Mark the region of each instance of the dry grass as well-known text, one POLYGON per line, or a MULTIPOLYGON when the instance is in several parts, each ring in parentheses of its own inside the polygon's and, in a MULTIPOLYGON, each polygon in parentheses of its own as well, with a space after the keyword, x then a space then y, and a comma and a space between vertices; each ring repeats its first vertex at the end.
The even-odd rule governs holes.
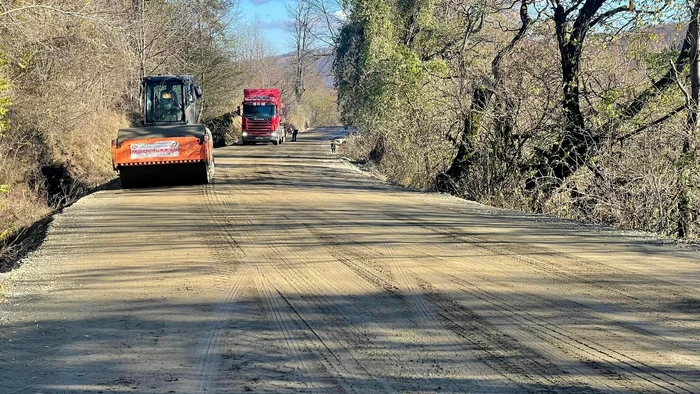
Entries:
POLYGON ((309 124, 309 118, 306 110, 303 105, 293 105, 289 107, 287 117, 287 122, 291 128, 300 130, 301 131, 305 130, 309 124))
POLYGON ((94 111, 81 116, 79 121, 57 123, 60 127, 47 128, 44 132, 33 135, 20 129, 3 137, 0 141, 0 184, 7 185, 7 189, 0 197, 0 241, 25 228, 53 211, 73 202, 87 193, 91 187, 104 183, 115 175, 111 167, 110 143, 119 128, 129 124, 124 116, 113 111, 100 112, 94 111), (47 179, 48 169, 58 168, 64 171, 53 180, 47 179))

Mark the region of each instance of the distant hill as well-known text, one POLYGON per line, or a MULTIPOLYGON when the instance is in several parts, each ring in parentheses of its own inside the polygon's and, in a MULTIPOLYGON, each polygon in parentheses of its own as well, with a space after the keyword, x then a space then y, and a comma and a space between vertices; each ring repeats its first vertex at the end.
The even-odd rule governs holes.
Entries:
MULTIPOLYGON (((330 88, 334 88, 334 78, 332 70, 332 67, 335 57, 333 49, 329 48, 314 51, 313 55, 314 59, 313 66, 314 70, 320 75, 325 85, 330 88)), ((279 55, 278 58, 280 62, 291 62, 294 57, 294 53, 286 53, 288 54, 279 55)))
POLYGON ((674 45, 679 48, 682 46, 683 40, 685 36, 687 28, 687 24, 666 24, 649 28, 650 32, 656 35, 658 35, 663 43, 668 46, 674 45))

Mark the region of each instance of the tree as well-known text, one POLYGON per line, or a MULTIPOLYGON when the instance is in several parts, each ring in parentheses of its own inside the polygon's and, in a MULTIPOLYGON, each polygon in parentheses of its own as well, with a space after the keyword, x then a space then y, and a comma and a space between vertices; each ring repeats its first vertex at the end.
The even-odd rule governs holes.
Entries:
MULTIPOLYGON (((614 0, 549 0, 559 50, 562 81, 562 112, 564 122, 559 142, 540 153, 540 164, 536 166, 535 173, 538 179, 548 179, 545 189, 550 191, 588 162, 597 152, 597 147, 601 140, 601 132, 590 125, 582 107, 581 80, 582 57, 588 36, 597 29, 602 33, 604 25, 612 26, 618 32, 623 30, 642 15, 652 15, 660 13, 666 4, 657 5, 653 1, 645 3, 643 7, 636 5, 634 1, 624 4, 614 0)), ((632 103, 625 113, 629 118, 640 111, 645 99, 632 103)), ((669 84, 655 86, 656 92, 669 84)), ((655 91, 648 94, 653 97, 655 91)))
POLYGON ((633 227, 686 235, 699 230, 697 222, 697 115, 692 78, 695 66, 689 67, 695 45, 692 26, 686 31, 680 21, 688 21, 693 7, 683 10, 678 2, 598 0, 517 0, 395 1, 355 0, 347 2, 348 19, 337 35, 334 71, 343 121, 361 130, 352 149, 372 161, 393 181, 407 185, 429 185, 485 203, 550 212, 580 219, 591 219, 633 227), (686 114, 681 139, 679 114, 686 114), (688 91, 684 105, 681 90, 688 91))
POLYGON ((315 40, 320 41, 324 47, 330 48, 334 48, 337 43, 340 30, 347 21, 346 3, 342 0, 308 0, 311 6, 315 21, 315 29, 310 31, 315 40))
MULTIPOLYGON (((530 9, 533 5, 533 0, 521 0, 518 12, 521 22, 517 31, 508 44, 499 50, 491 61, 489 78, 483 83, 476 86, 473 90, 470 107, 464 117, 464 131, 456 142, 457 148, 456 153, 449 168, 443 173, 438 175, 436 182, 438 190, 448 192, 455 192, 459 189, 458 185, 468 171, 470 166, 473 162, 473 139, 478 135, 480 126, 483 122, 484 112, 497 92, 502 81, 502 62, 525 36, 533 22, 530 9)), ((469 8, 467 15, 469 29, 465 33, 462 48, 466 49, 467 37, 481 30, 485 11, 482 7, 469 8)), ((462 64, 459 68, 464 69, 466 65, 462 64)))
POLYGON ((312 49, 313 36, 311 32, 314 26, 314 17, 312 13, 312 3, 308 0, 297 0, 291 3, 287 3, 287 10, 288 14, 292 20, 294 53, 294 57, 292 62, 294 69, 294 90, 296 101, 301 102, 303 94, 305 90, 304 81, 307 70, 310 66, 312 59, 311 49, 312 49))
POLYGON ((686 41, 690 49, 689 54, 689 77, 691 86, 690 93, 685 89, 682 81, 678 81, 680 89, 684 92, 686 100, 686 131, 678 167, 680 193, 678 205, 678 226, 677 235, 682 238, 691 235, 693 222, 697 214, 693 209, 690 190, 693 186, 691 170, 697 169, 696 160, 696 155, 700 124, 700 0, 696 0, 688 3, 691 8, 690 17, 686 41))

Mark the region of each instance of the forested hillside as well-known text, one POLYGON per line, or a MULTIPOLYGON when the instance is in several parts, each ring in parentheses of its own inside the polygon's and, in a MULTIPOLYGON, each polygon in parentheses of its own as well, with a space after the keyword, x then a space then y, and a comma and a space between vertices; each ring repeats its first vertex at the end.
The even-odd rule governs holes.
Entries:
POLYGON ((663 2, 657 1, 570 0, 468 1, 417 0, 409 1, 350 0, 347 12, 349 19, 340 32, 334 68, 343 120, 361 131, 344 148, 346 153, 373 161, 392 181, 421 188, 432 188, 496 206, 541 212, 682 237, 697 237, 700 202, 697 147, 699 80, 697 63, 698 1, 663 2))
POLYGON ((308 89, 303 100, 296 100, 294 93, 294 69, 290 61, 283 61, 270 50, 271 46, 258 24, 243 24, 235 0, 162 0, 96 1, 52 0, 47 1, 1 0, 0 6, 0 258, 4 239, 19 232, 29 224, 80 196, 92 187, 114 178, 110 156, 110 143, 119 128, 140 123, 140 78, 145 75, 192 74, 204 93, 199 118, 218 135, 232 131, 232 112, 241 103, 243 87, 278 87, 283 90, 289 108, 300 123, 326 123, 328 118, 337 118, 334 91, 325 86, 317 73, 310 72, 303 76, 308 89))

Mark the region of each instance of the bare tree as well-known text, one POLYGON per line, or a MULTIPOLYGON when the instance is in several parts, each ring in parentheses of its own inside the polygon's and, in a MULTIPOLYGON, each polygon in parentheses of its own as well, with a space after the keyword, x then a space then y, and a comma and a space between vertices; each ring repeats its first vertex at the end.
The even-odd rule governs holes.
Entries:
POLYGON ((690 65, 690 78, 691 88, 689 93, 684 87, 682 81, 677 82, 686 99, 686 109, 687 113, 686 128, 678 170, 680 193, 678 204, 678 210, 679 214, 677 235, 682 238, 690 236, 693 221, 696 214, 692 209, 690 188, 692 188, 691 173, 695 160, 695 156, 697 148, 698 130, 700 126, 700 58, 699 54, 700 44, 700 0, 694 0, 691 5, 690 21, 686 40, 690 45, 689 61, 690 65))
POLYGON ((240 45, 234 55, 234 59, 239 68, 239 78, 241 85, 263 87, 267 87, 276 86, 279 79, 274 71, 274 62, 273 53, 270 42, 266 38, 259 21, 253 23, 239 28, 239 35, 240 45))
MULTIPOLYGON (((533 0, 521 0, 518 12, 520 19, 520 25, 517 29, 515 34, 506 46, 499 50, 491 62, 491 75, 484 83, 475 87, 473 91, 469 110, 463 116, 463 130, 459 139, 453 139, 456 146, 456 153, 449 168, 444 173, 439 175, 436 180, 436 185, 439 190, 452 192, 456 191, 457 186, 467 172, 473 161, 472 151, 473 147, 473 140, 479 133, 479 128, 482 123, 484 112, 500 88, 502 77, 502 64, 506 58, 526 35, 535 19, 530 15, 533 4, 533 0)), ((483 26, 484 8, 466 8, 467 29, 461 42, 462 51, 466 51, 470 36, 479 32, 483 26)), ((462 75, 460 82, 469 79, 464 62, 465 56, 461 56, 459 68, 462 75)))
POLYGON ((347 14, 342 0, 308 0, 311 6, 316 28, 310 31, 313 37, 320 42, 327 48, 334 48, 337 43, 338 35, 340 30, 347 20, 347 14))
POLYGON ((304 81, 307 70, 310 65, 312 58, 310 51, 312 47, 313 36, 311 32, 313 28, 314 21, 314 17, 312 13, 312 5, 310 0, 297 0, 287 4, 287 11, 293 23, 293 34, 294 56, 292 62, 294 70, 294 90, 296 101, 301 102, 303 94, 305 90, 304 81))

